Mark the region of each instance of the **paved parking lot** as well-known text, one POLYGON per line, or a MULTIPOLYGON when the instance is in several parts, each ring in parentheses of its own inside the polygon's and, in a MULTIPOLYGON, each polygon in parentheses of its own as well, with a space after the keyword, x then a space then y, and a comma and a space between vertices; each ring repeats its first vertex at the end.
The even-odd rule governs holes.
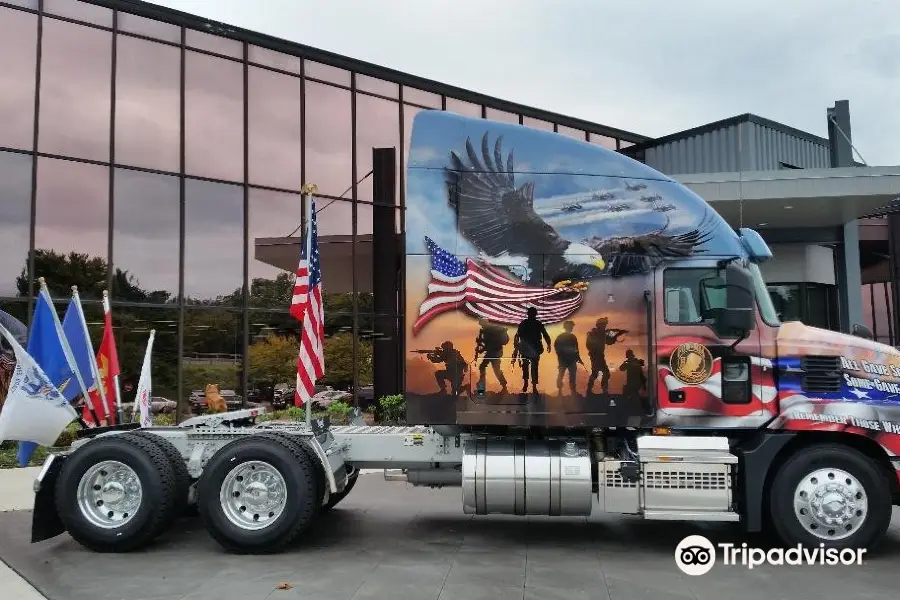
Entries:
POLYGON ((322 519, 299 544, 280 555, 253 557, 225 555, 194 519, 186 519, 147 551, 126 555, 99 555, 84 550, 65 535, 39 544, 29 545, 30 512, 0 513, 0 557, 51 600, 222 600, 301 599, 318 600, 375 599, 504 600, 508 599, 625 600, 788 598, 896 598, 900 557, 900 514, 896 514, 886 543, 861 566, 792 566, 748 568, 716 565, 709 574, 693 578, 679 572, 673 560, 674 547, 687 535, 702 534, 717 542, 764 543, 741 535, 736 526, 649 522, 605 515, 588 519, 565 518, 471 517, 461 514, 460 489, 428 490, 383 481, 380 475, 363 475, 353 493, 332 513, 322 519), (289 584, 290 589, 275 589, 281 583, 289 584))

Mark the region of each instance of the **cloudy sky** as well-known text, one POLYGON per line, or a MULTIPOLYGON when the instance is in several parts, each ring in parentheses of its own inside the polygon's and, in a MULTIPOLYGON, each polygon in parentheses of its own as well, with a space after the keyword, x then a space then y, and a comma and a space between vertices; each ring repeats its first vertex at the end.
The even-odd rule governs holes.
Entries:
POLYGON ((748 111, 826 137, 826 109, 836 100, 849 99, 855 145, 868 165, 900 165, 900 8, 895 0, 756 0, 738 3, 715 0, 684 0, 677 2, 618 0, 565 0, 552 12, 546 0, 458 0, 450 2, 395 0, 253 0, 152 0, 159 4, 502 98, 653 136, 660 136, 748 111))

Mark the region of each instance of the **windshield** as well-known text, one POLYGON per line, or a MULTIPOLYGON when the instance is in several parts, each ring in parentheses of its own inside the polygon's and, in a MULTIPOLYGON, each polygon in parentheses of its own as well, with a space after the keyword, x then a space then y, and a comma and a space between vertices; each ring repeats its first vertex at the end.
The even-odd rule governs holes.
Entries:
POLYGON ((759 309, 764 322, 770 325, 775 326, 780 325, 780 321, 759 268, 757 264, 751 263, 749 269, 753 281, 754 289, 754 293, 757 299, 759 309))

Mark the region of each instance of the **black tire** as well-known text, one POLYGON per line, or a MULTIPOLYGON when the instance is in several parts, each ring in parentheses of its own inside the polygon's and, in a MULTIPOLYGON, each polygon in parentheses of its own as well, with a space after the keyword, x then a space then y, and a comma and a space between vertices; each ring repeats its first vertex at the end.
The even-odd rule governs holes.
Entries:
POLYGON ((318 502, 316 495, 316 479, 314 467, 306 453, 295 443, 280 436, 262 434, 239 439, 228 444, 213 456, 207 464, 198 484, 198 508, 204 524, 210 534, 226 551, 243 554, 261 554, 277 552, 292 542, 312 524, 318 502), (232 522, 227 515, 220 498, 220 491, 229 473, 242 464, 251 461, 262 461, 273 467, 284 480, 286 500, 282 512, 266 527, 254 530, 242 527, 232 522))
POLYGON ((803 448, 786 460, 775 476, 769 495, 769 511, 772 527, 784 543, 791 546, 817 547, 821 542, 827 548, 843 549, 872 548, 882 538, 890 523, 892 512, 892 502, 890 488, 885 474, 872 459, 849 447, 836 444, 822 444, 803 448), (825 533, 821 538, 800 522, 794 511, 794 494, 797 487, 806 477, 819 469, 841 469, 857 479, 864 491, 867 499, 867 514, 856 531, 841 539, 829 539, 828 532, 838 530, 834 528, 829 530, 817 524, 815 530, 825 533))
POLYGON ((175 509, 175 476, 171 462, 155 443, 142 437, 125 435, 112 435, 94 439, 72 453, 65 462, 56 483, 55 498, 57 512, 70 535, 82 545, 96 552, 127 552, 142 548, 159 535, 171 523, 175 509), (142 490, 141 503, 128 521, 119 527, 104 528, 94 524, 86 517, 79 505, 78 493, 80 481, 89 469, 105 461, 117 461, 132 469, 140 482, 142 490))
POLYGON ((300 437, 283 431, 274 430, 268 431, 264 431, 256 435, 271 437, 276 437, 296 445, 300 450, 306 454, 314 470, 316 487, 316 513, 323 509, 323 504, 327 482, 324 469, 318 456, 310 445, 300 437))
POLYGON ((345 498, 346 498, 355 486, 359 476, 359 469, 354 469, 348 465, 347 467, 348 471, 353 470, 348 475, 348 480, 343 491, 336 494, 331 495, 323 510, 328 511, 332 509, 345 498))
POLYGON ((165 454, 172 464, 175 477, 175 511, 174 518, 186 515, 188 506, 190 488, 192 480, 185 461, 181 454, 172 442, 164 437, 145 430, 135 430, 128 433, 151 441, 165 454))

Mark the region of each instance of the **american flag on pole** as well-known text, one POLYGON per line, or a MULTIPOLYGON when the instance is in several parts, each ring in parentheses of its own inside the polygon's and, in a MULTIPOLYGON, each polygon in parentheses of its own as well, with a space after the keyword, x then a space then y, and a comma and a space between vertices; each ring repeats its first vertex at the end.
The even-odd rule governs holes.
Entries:
POLYGON ((310 195, 307 224, 307 230, 301 251, 290 310, 290 314, 301 323, 300 347, 297 365, 297 378, 295 400, 297 406, 304 406, 314 394, 315 381, 324 375, 324 312, 322 292, 322 283, 317 235, 315 203, 310 195))
POLYGON ((417 334, 430 320, 445 312, 459 309, 479 318, 485 318, 496 323, 517 324, 527 317, 527 307, 534 306, 538 312, 538 319, 547 324, 563 321, 581 306, 584 297, 583 288, 568 286, 556 288, 531 287, 512 279, 501 271, 488 264, 468 258, 464 262, 442 248, 426 237, 426 244, 431 254, 431 279, 428 285, 428 295, 419 307, 419 315, 413 326, 413 333, 417 334))

